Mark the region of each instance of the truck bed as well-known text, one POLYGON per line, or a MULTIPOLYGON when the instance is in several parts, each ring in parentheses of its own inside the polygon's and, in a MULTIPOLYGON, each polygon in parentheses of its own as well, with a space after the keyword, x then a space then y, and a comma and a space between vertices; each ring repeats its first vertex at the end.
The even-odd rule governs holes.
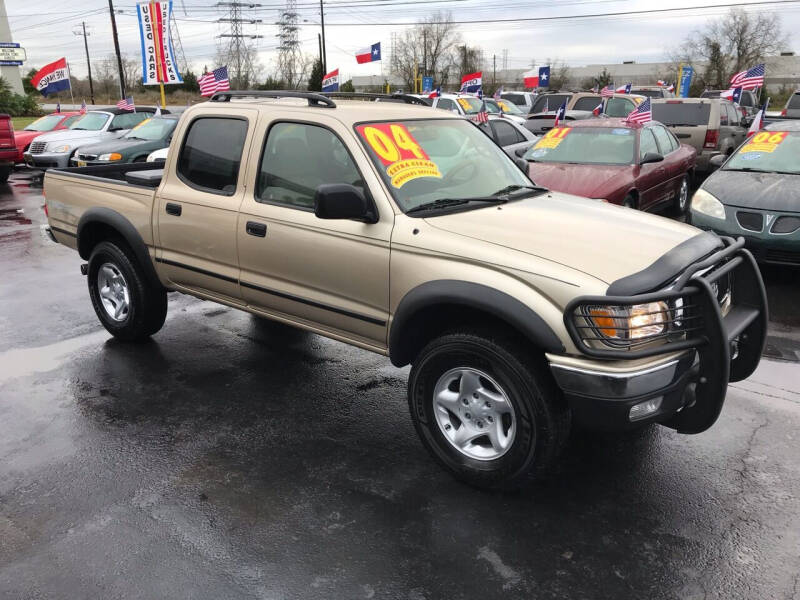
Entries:
POLYGON ((99 166, 95 165, 83 167, 55 168, 47 170, 47 174, 62 174, 88 178, 96 180, 108 180, 118 183, 148 187, 157 187, 163 173, 163 163, 127 163, 125 164, 112 164, 99 166), (149 171, 149 176, 144 174, 149 171))

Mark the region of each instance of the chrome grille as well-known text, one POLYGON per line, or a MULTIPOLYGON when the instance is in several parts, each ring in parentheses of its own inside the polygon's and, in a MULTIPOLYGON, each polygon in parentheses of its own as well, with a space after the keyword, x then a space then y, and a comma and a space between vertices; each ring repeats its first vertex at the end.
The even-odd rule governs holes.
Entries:
POLYGON ((30 144, 29 150, 31 154, 40 154, 44 152, 46 148, 47 142, 37 142, 35 141, 30 144))

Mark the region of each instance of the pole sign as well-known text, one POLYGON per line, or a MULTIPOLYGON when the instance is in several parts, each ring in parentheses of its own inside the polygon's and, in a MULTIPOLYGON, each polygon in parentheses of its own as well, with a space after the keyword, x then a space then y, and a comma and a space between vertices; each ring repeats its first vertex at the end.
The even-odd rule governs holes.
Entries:
POLYGON ((24 49, 20 47, 20 43, 6 42, 0 42, 0 66, 18 66, 23 64, 27 57, 24 49))
POLYGON ((150 2, 137 4, 137 10, 139 22, 142 60, 143 85, 176 84, 183 83, 176 61, 170 34, 170 21, 172 14, 172 0, 158 2, 150 2))
POLYGON ((433 76, 423 76, 422 79, 422 93, 428 93, 432 92, 433 88, 433 76))
POLYGON ((689 96, 690 86, 694 71, 692 66, 688 65, 682 65, 681 67, 679 89, 679 97, 688 98, 689 96))

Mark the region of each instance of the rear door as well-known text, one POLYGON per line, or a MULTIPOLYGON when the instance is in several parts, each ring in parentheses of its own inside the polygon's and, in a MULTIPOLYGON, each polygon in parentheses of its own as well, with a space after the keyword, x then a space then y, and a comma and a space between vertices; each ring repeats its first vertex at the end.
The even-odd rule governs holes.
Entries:
MULTIPOLYGON (((666 169, 663 162, 655 162, 657 163, 640 164, 636 185, 639 192, 639 208, 645 210, 659 203, 664 196, 667 178, 666 169)), ((645 127, 640 131, 639 160, 641 161, 647 153, 661 153, 651 127, 645 127)))
POLYGON ((665 180, 661 196, 658 202, 662 202, 670 200, 676 196, 679 190, 684 174, 688 168, 688 164, 685 158, 682 158, 678 152, 679 146, 676 140, 666 128, 660 125, 652 125, 651 129, 655 137, 659 147, 660 153, 664 156, 664 160, 662 164, 665 170, 665 180))

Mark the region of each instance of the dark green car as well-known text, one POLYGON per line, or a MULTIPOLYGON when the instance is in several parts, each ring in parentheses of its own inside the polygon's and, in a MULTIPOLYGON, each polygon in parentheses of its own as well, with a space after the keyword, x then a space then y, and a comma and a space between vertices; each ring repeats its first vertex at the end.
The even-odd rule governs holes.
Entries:
MULTIPOLYGON (((776 122, 750 138, 731 155, 718 170, 705 180, 692 199, 691 210, 691 224, 724 235, 744 238, 747 246, 759 262, 800 266, 800 121, 776 122)), ((724 160, 724 155, 712 158, 712 162, 724 160)))
POLYGON ((173 132, 178 121, 178 115, 161 115, 152 117, 141 122, 123 136, 115 139, 83 147, 79 149, 71 160, 71 166, 102 165, 116 163, 144 162, 149 154, 154 151, 169 146, 173 132))

